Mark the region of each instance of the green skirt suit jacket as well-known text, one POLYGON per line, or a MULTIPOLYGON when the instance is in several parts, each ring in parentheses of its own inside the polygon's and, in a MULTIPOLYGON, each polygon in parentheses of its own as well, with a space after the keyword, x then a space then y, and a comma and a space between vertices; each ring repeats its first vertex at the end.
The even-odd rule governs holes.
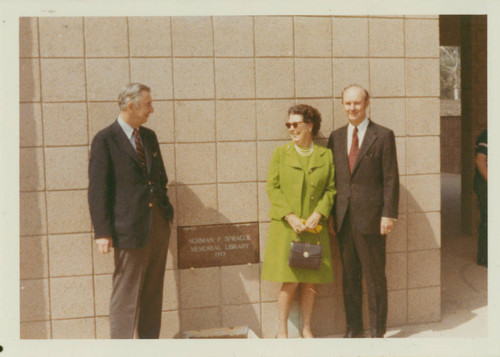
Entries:
POLYGON ((262 272, 262 278, 269 281, 284 282, 328 283, 333 281, 332 257, 330 246, 330 241, 326 224, 333 205, 336 192, 335 183, 333 156, 331 150, 319 145, 314 144, 314 150, 310 157, 300 157, 292 142, 278 148, 274 151, 270 165, 266 189, 271 203, 269 215, 271 219, 262 272), (290 212, 305 220, 315 211, 323 216, 320 223, 323 227, 319 235, 320 243, 323 247, 323 253, 320 270, 316 270, 288 267, 288 259, 291 240, 297 240, 313 243, 317 242, 317 235, 306 232, 297 235, 285 219, 290 212))

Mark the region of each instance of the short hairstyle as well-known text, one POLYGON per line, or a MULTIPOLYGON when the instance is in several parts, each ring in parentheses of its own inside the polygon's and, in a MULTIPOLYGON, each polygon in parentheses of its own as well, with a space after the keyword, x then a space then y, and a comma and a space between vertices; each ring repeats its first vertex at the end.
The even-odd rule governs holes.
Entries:
POLYGON ((317 109, 311 106, 304 104, 299 104, 293 106, 289 108, 288 112, 288 116, 295 114, 302 115, 304 123, 313 123, 312 134, 315 137, 320 129, 322 120, 321 115, 317 109))
POLYGON ((130 83, 121 90, 118 96, 118 102, 120 110, 123 111, 125 110, 127 105, 131 102, 137 107, 143 91, 151 92, 151 89, 147 86, 143 84, 139 83, 130 83))
POLYGON ((351 88, 355 87, 359 88, 363 90, 365 95, 365 101, 369 100, 370 98, 369 92, 364 88, 361 86, 357 84, 350 84, 350 85, 344 88, 342 94, 342 103, 343 101, 345 91, 351 88))

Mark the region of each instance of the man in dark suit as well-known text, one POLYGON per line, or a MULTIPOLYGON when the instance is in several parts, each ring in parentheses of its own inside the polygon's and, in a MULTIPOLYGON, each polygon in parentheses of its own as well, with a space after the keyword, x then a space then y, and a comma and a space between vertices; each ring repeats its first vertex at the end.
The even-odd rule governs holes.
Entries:
POLYGON ((150 87, 137 83, 131 83, 123 89, 118 98, 120 113, 118 119, 114 123, 97 133, 92 142, 89 165, 89 181, 88 198, 91 217, 95 232, 95 240, 100 252, 107 255, 114 246, 114 259, 115 267, 110 307, 110 322, 111 338, 133 338, 136 326, 139 338, 159 338, 161 319, 163 284, 173 211, 167 195, 167 177, 155 132, 142 126, 153 111, 150 87))
POLYGON ((329 137, 328 146, 333 151, 335 166, 335 179, 337 187, 337 195, 328 226, 331 234, 337 234, 343 266, 343 286, 347 328, 345 338, 361 337, 363 333, 362 312, 362 273, 364 274, 368 295, 371 337, 383 337, 386 331, 387 307, 387 285, 385 271, 386 236, 393 228, 398 212, 399 180, 394 132, 374 123, 365 115, 369 104, 369 92, 357 85, 352 85, 344 89, 342 101, 349 123, 333 132, 329 137))

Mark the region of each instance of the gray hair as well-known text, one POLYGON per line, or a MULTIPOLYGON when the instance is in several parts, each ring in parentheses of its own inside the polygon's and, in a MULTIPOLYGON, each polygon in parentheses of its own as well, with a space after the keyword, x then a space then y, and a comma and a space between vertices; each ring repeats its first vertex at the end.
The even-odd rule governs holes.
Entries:
POLYGON ((343 100, 345 91, 351 88, 355 87, 359 88, 363 90, 365 95, 365 101, 369 100, 370 98, 369 92, 364 88, 361 86, 357 84, 351 84, 349 85, 343 89, 342 96, 342 102, 343 100))
POLYGON ((118 96, 118 103, 121 111, 125 111, 127 104, 131 102, 137 107, 143 91, 151 92, 151 89, 147 86, 143 84, 139 83, 130 83, 122 89, 118 96))

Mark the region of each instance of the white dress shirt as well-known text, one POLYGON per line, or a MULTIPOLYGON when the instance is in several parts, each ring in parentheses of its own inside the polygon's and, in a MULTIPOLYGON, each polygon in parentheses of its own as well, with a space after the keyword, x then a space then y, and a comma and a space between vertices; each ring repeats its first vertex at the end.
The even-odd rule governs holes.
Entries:
MULTIPOLYGON (((368 124, 369 124, 369 119, 365 118, 358 126, 358 134, 357 132, 359 147, 360 149, 364 138, 368 124)), ((350 123, 348 124, 347 137, 347 154, 349 155, 352 143, 353 129, 354 131, 355 126, 350 123)))
MULTIPOLYGON (((365 118, 358 126, 358 134, 357 132, 358 138, 359 148, 361 148, 362 142, 364 138, 369 122, 369 119, 365 118)), ((349 155, 350 150, 351 148, 353 131, 355 127, 355 126, 350 123, 349 122, 348 127, 347 139, 348 145, 347 150, 349 155)), ((388 218, 393 220, 393 221, 397 221, 398 220, 394 218, 388 218)), ((381 217, 383 218, 387 218, 389 217, 381 217)))
MULTIPOLYGON (((123 130, 130 142, 134 149, 135 151, 136 149, 135 138, 133 135, 134 128, 133 128, 127 123, 119 116, 117 120, 119 124, 123 130)), ((141 138, 139 134, 139 138, 141 141, 142 144, 142 138, 141 138)))

